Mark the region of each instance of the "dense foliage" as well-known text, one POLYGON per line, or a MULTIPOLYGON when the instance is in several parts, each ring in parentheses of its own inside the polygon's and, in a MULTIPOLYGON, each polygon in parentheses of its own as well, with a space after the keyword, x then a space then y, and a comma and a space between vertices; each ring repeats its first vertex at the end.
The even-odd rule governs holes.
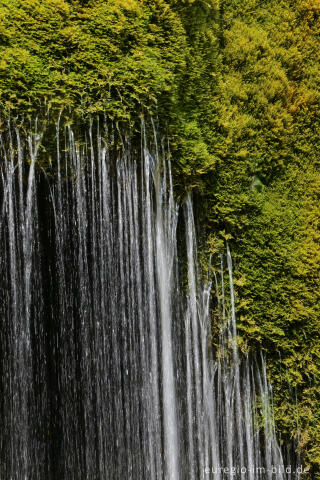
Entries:
POLYGON ((49 104, 68 107, 82 115, 94 112, 107 112, 111 116, 119 118, 130 116, 140 104, 146 107, 154 107, 156 98, 161 95, 173 95, 176 71, 184 65, 184 32, 178 17, 161 1, 141 2, 134 0, 118 0, 86 2, 69 2, 62 0, 48 0, 40 2, 35 0, 5 0, 0 8, 1 62, 1 103, 4 110, 26 108, 34 109, 46 100, 49 104))
POLYGON ((320 478, 320 230, 319 120, 320 80, 320 0, 271 0, 267 2, 256 0, 108 0, 69 1, 61 0, 2 0, 0 7, 0 106, 3 119, 10 113, 26 115, 45 105, 81 116, 106 112, 109 117, 134 122, 144 110, 158 115, 170 139, 177 190, 182 198, 186 188, 192 188, 201 206, 199 218, 204 251, 215 251, 226 238, 232 246, 236 265, 237 305, 241 347, 245 350, 263 347, 267 353, 274 390, 278 424, 285 435, 298 438, 305 464, 311 468, 313 478, 320 478))

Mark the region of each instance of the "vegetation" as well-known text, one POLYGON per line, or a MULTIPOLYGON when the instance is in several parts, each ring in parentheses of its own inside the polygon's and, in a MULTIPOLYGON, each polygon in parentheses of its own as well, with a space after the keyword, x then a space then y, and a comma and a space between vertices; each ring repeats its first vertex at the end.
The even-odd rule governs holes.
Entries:
POLYGON ((236 291, 241 345, 244 350, 263 348, 267 353, 275 396, 276 413, 279 427, 286 436, 299 437, 301 453, 314 479, 320 479, 320 232, 319 116, 320 84, 320 0, 272 0, 265 2, 254 0, 107 0, 70 1, 60 0, 2 0, 0 7, 0 106, 2 119, 10 113, 27 116, 44 104, 84 117, 105 112, 109 117, 134 123, 144 110, 159 115, 163 129, 170 138, 176 187, 180 196, 191 187, 201 207, 199 217, 204 251, 213 251, 227 238, 232 247, 236 266, 236 291))
POLYGON ((176 72, 183 67, 185 38, 180 19, 161 1, 116 0, 87 2, 69 2, 62 0, 48 0, 40 2, 33 0, 4 0, 0 6, 1 64, 1 104, 4 111, 37 108, 40 102, 67 107, 81 116, 104 111, 114 118, 127 118, 140 105, 148 108, 155 107, 156 97, 174 95, 175 79, 176 72))

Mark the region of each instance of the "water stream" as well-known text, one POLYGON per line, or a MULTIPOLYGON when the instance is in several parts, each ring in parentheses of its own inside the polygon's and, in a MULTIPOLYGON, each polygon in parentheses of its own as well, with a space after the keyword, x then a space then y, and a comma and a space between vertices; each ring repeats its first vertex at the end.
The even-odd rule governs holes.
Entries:
POLYGON ((1 382, 0 478, 6 480, 44 479, 89 480, 184 480, 241 478, 247 480, 285 479, 282 456, 276 437, 272 406, 272 391, 267 380, 265 358, 259 356, 242 359, 238 351, 232 261, 229 248, 219 261, 214 274, 204 281, 198 266, 196 234, 191 196, 179 209, 174 199, 168 145, 160 138, 155 125, 151 131, 141 124, 141 143, 138 148, 129 134, 93 121, 80 142, 70 127, 63 127, 57 122, 55 158, 44 171, 38 166, 43 138, 35 122, 27 134, 10 124, 1 141, 1 203, 0 230, 2 251, 0 268, 1 330, 0 374, 1 382), (217 305, 221 325, 218 352, 212 346, 212 305, 217 305))

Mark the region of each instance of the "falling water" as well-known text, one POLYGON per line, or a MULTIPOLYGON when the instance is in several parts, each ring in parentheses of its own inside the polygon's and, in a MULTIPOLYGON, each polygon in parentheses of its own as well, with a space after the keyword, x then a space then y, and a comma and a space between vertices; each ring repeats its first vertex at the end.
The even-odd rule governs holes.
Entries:
POLYGON ((272 392, 266 376, 264 357, 241 358, 236 343, 237 334, 231 253, 228 248, 211 280, 204 281, 198 268, 197 245, 191 197, 187 198, 180 214, 173 195, 169 150, 153 123, 147 127, 142 122, 140 145, 127 133, 104 123, 91 122, 84 138, 78 140, 72 128, 60 126, 60 118, 56 125, 56 154, 45 172, 40 168, 42 133, 35 122, 26 134, 10 123, 1 140, 1 330, 0 479, 89 479, 178 480, 213 479, 240 478, 251 480, 285 479, 281 452, 277 442, 272 407, 272 392), (216 303, 219 309, 220 339, 212 339, 212 307, 216 303))

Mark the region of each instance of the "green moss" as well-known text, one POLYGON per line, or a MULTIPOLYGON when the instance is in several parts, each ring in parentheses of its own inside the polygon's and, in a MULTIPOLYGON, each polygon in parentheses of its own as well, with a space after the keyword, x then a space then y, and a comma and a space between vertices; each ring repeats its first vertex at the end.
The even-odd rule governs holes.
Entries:
POLYGON ((1 29, 0 100, 3 111, 22 109, 22 105, 36 108, 42 98, 55 105, 70 107, 76 113, 82 114, 106 112, 111 116, 126 119, 142 108, 155 109, 155 101, 157 97, 174 95, 176 78, 184 63, 185 38, 180 19, 160 0, 152 2, 124 1, 101 1, 89 3, 82 7, 77 3, 48 0, 42 2, 5 0, 0 7, 1 29))

